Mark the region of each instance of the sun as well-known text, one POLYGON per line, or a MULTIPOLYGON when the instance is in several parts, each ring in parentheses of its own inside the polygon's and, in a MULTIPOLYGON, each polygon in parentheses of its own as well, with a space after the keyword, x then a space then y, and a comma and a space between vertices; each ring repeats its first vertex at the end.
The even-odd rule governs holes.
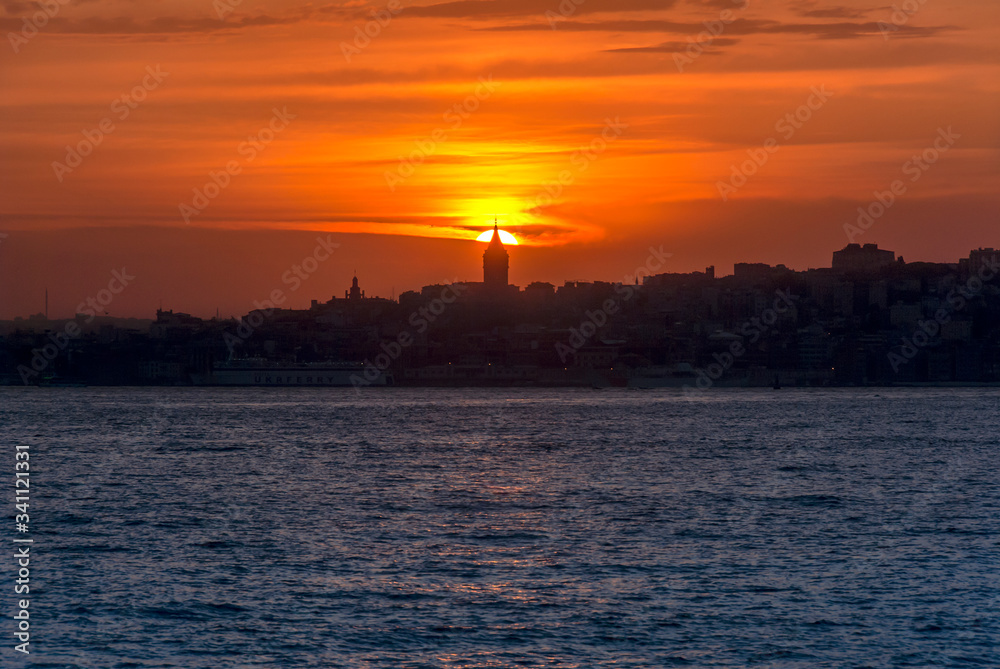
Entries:
MULTIPOLYGON (((501 242, 506 245, 518 245, 517 239, 510 233, 504 230, 498 230, 501 242)), ((482 233, 477 237, 477 241, 488 242, 492 239, 493 229, 488 229, 482 233)))

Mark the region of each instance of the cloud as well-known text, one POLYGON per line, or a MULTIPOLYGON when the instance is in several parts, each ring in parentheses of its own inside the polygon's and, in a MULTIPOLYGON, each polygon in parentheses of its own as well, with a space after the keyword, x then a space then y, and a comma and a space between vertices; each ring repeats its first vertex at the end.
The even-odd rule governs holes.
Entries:
MULTIPOLYGON (((692 42, 670 41, 656 45, 640 47, 629 47, 605 50, 606 52, 617 53, 673 53, 682 52, 692 46, 692 42)), ((705 46, 731 46, 739 43, 740 39, 730 38, 718 38, 705 43, 705 46)), ((705 53, 712 53, 710 50, 705 53)))
MULTIPOLYGON (((370 16, 366 14, 367 6, 349 4, 347 5, 301 6, 286 12, 279 11, 274 14, 261 13, 254 15, 233 14, 222 19, 213 11, 201 16, 159 16, 144 20, 123 16, 93 16, 70 17, 63 12, 50 18, 45 25, 46 32, 65 34, 131 35, 164 35, 230 33, 247 28, 294 24, 304 22, 338 22, 346 20, 370 20, 370 16)), ((24 16, 28 16, 38 8, 34 4, 16 0, 0 0, 0 4, 12 17, 0 18, 0 31, 20 31, 24 26, 24 16)), ((97 3, 96 0, 75 0, 73 4, 97 3)))
POLYGON ((709 7, 721 10, 727 9, 734 10, 744 10, 749 8, 751 0, 688 0, 693 4, 706 7, 709 7))
MULTIPOLYGON (((407 7, 402 15, 416 17, 470 18, 478 19, 510 17, 515 16, 538 16, 541 21, 547 11, 559 12, 559 2, 555 0, 541 3, 536 0, 457 0, 455 1, 425 6, 407 7)), ((586 0, 581 4, 573 3, 575 15, 602 12, 615 13, 637 11, 658 11, 669 9, 675 5, 677 0, 586 0)))
MULTIPOLYGON (((783 23, 778 21, 758 19, 737 19, 726 26, 725 32, 730 35, 775 34, 796 34, 814 37, 818 39, 851 39, 883 35, 878 22, 796 23, 783 23)), ((614 20, 587 22, 565 21, 559 24, 559 31, 649 32, 669 32, 685 34, 696 34, 705 30, 705 25, 701 23, 687 23, 665 20, 614 20)), ((905 25, 893 32, 893 37, 930 37, 946 31, 961 30, 956 26, 942 26, 920 27, 905 25)), ((551 30, 547 23, 539 24, 522 24, 481 28, 488 31, 551 30)))
POLYGON ((828 18, 857 19, 864 18, 867 14, 876 9, 870 7, 866 8, 848 7, 843 5, 820 7, 818 0, 795 0, 789 4, 793 12, 800 16, 811 18, 828 18))
MULTIPOLYGON (((280 18, 263 15, 257 15, 222 21, 217 18, 185 18, 170 16, 158 17, 143 23, 127 17, 108 18, 90 17, 75 19, 59 17, 52 17, 45 26, 46 32, 64 34, 140 35, 199 33, 223 33, 250 27, 287 24, 301 21, 299 17, 280 18)), ((19 31, 24 27, 22 19, 2 18, 0 22, 0 32, 19 31)))
POLYGON ((3 0, 0 4, 6 13, 12 15, 24 15, 37 8, 28 2, 17 0, 3 0))
POLYGON ((864 18, 867 14, 869 10, 857 10, 845 7, 832 7, 822 9, 806 10, 799 12, 799 15, 809 18, 831 18, 854 19, 864 18))

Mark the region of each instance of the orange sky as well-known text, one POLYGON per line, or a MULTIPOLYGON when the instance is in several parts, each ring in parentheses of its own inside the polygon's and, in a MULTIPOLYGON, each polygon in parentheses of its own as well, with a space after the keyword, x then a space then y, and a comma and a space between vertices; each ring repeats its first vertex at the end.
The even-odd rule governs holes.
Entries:
POLYGON ((0 55, 0 289, 0 319, 37 312, 48 285, 53 316, 70 315, 76 303, 104 287, 113 268, 128 267, 138 278, 108 309, 114 315, 150 316, 158 304, 203 315, 245 313, 294 261, 312 253, 317 233, 330 234, 342 246, 294 296, 293 307, 343 292, 356 268, 369 294, 388 295, 450 278, 480 280, 482 244, 472 241, 497 216, 523 242, 511 255, 511 281, 619 280, 644 262, 651 244, 672 253, 673 272, 715 265, 726 274, 734 261, 782 262, 797 268, 829 265, 830 252, 848 242, 844 227, 898 178, 907 189, 858 241, 878 243, 910 259, 952 261, 978 246, 999 246, 1000 2, 988 0, 907 0, 895 6, 917 8, 910 16, 878 3, 738 0, 484 0, 317 3, 235 0, 138 3, 124 0, 50 1, 47 17, 32 3, 3 0, 0 55), (925 171, 908 162, 933 146, 943 127, 957 137, 925 171), (193 192, 211 182, 211 172, 226 186, 203 201, 193 192), (754 174, 733 180, 733 167, 746 163, 754 174), (36 14, 43 25, 34 35, 24 22, 36 14), (76 166, 67 144, 88 153, 76 166), (377 34, 367 42, 353 40, 364 27, 377 34), (805 121, 781 121, 798 110, 805 121))

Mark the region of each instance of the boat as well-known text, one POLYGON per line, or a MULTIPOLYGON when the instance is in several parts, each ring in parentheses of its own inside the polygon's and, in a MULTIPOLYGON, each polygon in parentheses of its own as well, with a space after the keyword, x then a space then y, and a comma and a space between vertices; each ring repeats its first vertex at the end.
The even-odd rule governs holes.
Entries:
POLYGON ((54 375, 50 375, 42 378, 38 384, 41 387, 56 387, 65 388, 70 387, 75 388, 84 387, 88 387, 87 383, 80 381, 67 379, 54 375))
POLYGON ((382 386, 393 385, 392 374, 369 363, 359 362, 335 362, 283 363, 259 359, 236 359, 215 363, 209 372, 192 374, 192 383, 197 386, 293 386, 324 387, 364 386, 382 386))

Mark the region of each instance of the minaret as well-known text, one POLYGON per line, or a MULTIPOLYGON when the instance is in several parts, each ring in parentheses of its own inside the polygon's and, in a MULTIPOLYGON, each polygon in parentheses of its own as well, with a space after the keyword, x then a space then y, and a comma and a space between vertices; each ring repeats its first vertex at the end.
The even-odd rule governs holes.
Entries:
POLYGON ((358 279, 355 272, 352 282, 352 285, 349 291, 345 291, 345 298, 351 300, 356 300, 363 299, 365 296, 364 291, 360 290, 358 279))
POLYGON ((497 224, 495 219, 494 231, 488 246, 483 255, 484 286, 487 290, 504 291, 508 287, 509 255, 501 242, 497 224))

